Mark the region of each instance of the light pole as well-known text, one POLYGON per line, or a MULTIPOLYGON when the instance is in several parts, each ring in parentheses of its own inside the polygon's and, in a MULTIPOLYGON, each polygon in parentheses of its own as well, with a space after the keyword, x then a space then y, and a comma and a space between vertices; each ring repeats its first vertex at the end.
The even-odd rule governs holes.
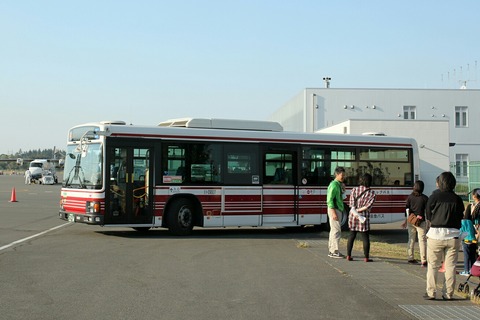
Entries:
POLYGON ((325 88, 330 88, 330 84, 331 78, 329 77, 323 77, 323 81, 325 82, 325 88))

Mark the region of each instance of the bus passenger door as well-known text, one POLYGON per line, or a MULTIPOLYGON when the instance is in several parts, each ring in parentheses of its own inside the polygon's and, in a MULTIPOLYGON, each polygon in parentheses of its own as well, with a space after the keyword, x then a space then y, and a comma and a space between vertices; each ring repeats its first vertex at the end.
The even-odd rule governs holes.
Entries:
POLYGON ((152 162, 153 148, 146 147, 142 148, 126 146, 112 146, 107 148, 107 160, 109 169, 107 173, 106 205, 105 224, 126 224, 153 225, 151 197, 152 193, 152 162))
POLYGON ((297 169, 297 153, 296 149, 290 147, 282 148, 275 148, 267 147, 263 154, 264 175, 263 178, 263 225, 293 226, 298 224, 297 203, 298 196, 297 169))

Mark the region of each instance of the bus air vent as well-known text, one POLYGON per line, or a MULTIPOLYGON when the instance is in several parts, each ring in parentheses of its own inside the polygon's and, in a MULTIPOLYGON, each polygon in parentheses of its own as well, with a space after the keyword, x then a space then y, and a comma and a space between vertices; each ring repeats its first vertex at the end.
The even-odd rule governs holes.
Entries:
POLYGON ((365 132, 361 134, 363 135, 378 136, 386 136, 386 134, 382 132, 365 132))
POLYGON ((194 128, 215 129, 261 131, 274 131, 278 132, 283 131, 283 127, 278 122, 268 121, 245 120, 229 119, 219 119, 213 118, 209 119, 203 118, 181 118, 179 119, 172 119, 160 123, 157 125, 164 127, 177 127, 194 128))
POLYGON ((109 120, 105 121, 101 121, 100 123, 106 125, 126 125, 126 122, 125 121, 115 120, 109 120))

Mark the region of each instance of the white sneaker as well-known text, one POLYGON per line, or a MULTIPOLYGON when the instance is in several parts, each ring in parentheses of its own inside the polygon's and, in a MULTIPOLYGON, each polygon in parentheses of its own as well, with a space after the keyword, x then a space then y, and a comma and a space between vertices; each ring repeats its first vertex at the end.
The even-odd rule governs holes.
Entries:
POLYGON ((329 253, 328 256, 332 258, 344 258, 345 256, 339 252, 337 251, 333 253, 329 253))

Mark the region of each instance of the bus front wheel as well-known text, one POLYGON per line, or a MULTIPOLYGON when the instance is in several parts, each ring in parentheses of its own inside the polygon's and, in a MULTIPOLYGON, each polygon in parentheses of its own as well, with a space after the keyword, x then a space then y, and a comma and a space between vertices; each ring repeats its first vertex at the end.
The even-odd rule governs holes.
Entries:
POLYGON ((190 234, 193 228, 194 216, 194 211, 191 202, 187 199, 182 198, 175 201, 171 206, 168 213, 168 227, 170 232, 175 235, 181 235, 181 236, 190 234))

